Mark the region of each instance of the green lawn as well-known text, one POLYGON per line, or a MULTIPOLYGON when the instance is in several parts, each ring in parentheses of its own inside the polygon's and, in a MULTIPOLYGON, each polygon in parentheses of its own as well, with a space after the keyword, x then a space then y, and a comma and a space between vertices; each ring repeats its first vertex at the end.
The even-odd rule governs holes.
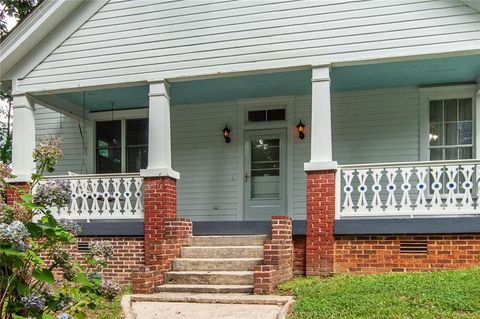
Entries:
POLYGON ((87 318, 98 319, 122 319, 122 310, 120 304, 120 300, 123 294, 130 294, 130 288, 125 288, 113 301, 102 300, 96 309, 91 311, 87 314, 87 318))
POLYGON ((376 275, 336 276, 326 279, 320 279, 315 277, 297 278, 280 285, 279 290, 283 292, 293 293, 297 300, 290 318, 315 318, 322 319, 326 318, 345 319, 361 318, 376 319, 404 318, 413 319, 480 318, 480 268, 467 270, 426 273, 400 273, 376 275))

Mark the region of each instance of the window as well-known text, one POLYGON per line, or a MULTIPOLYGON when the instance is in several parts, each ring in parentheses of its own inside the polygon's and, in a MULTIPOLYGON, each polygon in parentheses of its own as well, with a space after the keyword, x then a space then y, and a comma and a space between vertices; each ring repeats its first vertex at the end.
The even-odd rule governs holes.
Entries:
POLYGON ((285 109, 270 109, 266 110, 250 111, 248 113, 248 121, 251 122, 256 122, 277 121, 284 121, 285 119, 285 109))
POLYGON ((96 122, 96 172, 100 174, 105 173, 137 172, 141 169, 146 168, 148 159, 148 119, 128 119, 124 120, 100 121, 96 122))
POLYGON ((430 100, 429 109, 429 152, 430 160, 444 160, 467 159, 473 158, 473 98, 455 98, 453 99, 444 99, 430 100))

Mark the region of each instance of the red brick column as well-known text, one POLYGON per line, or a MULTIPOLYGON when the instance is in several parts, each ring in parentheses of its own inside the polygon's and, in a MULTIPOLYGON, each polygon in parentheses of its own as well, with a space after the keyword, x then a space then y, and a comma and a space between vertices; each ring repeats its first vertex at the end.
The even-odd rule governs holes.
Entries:
POLYGON ((21 190, 28 192, 30 187, 29 183, 21 182, 19 183, 13 183, 7 186, 5 190, 6 196, 6 197, 5 201, 7 205, 12 206, 17 202, 21 201, 21 197, 20 199, 21 194, 21 190))
POLYGON ((335 170, 328 170, 324 171, 307 171, 307 225, 306 248, 306 275, 326 275, 333 272, 334 260, 334 231, 335 209, 335 170))
POLYGON ((292 220, 287 216, 272 216, 272 232, 271 239, 264 241, 264 260, 263 265, 256 266, 254 273, 254 294, 268 294, 272 293, 276 285, 293 277, 293 252, 292 229, 292 220))
POLYGON ((144 177, 144 229, 145 251, 145 265, 156 265, 156 259, 153 255, 158 245, 161 245, 165 234, 165 219, 176 219, 176 179, 169 177, 144 177))

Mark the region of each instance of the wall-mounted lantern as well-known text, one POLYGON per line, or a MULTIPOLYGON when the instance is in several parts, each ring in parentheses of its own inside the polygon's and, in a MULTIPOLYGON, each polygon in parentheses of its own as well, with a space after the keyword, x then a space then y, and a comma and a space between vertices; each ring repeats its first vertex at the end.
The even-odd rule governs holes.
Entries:
POLYGON ((302 122, 301 119, 299 123, 297 126, 296 126, 299 138, 302 139, 304 139, 305 135, 305 126, 302 122))
POLYGON ((228 128, 227 123, 225 127, 223 130, 223 135, 226 143, 230 143, 231 140, 230 135, 231 130, 228 128))

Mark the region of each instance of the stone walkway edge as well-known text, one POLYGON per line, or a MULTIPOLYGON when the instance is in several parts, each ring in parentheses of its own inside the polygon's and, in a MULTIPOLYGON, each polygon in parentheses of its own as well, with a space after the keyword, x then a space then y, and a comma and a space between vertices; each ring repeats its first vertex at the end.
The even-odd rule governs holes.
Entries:
POLYGON ((285 319, 290 308, 294 302, 294 298, 291 296, 265 295, 235 294, 209 294, 179 293, 156 293, 158 294, 141 295, 143 294, 124 295, 121 300, 121 305, 124 316, 125 319, 139 319, 133 310, 132 303, 137 302, 176 302, 191 303, 214 304, 234 304, 269 305, 277 305, 281 307, 276 319, 285 319))

